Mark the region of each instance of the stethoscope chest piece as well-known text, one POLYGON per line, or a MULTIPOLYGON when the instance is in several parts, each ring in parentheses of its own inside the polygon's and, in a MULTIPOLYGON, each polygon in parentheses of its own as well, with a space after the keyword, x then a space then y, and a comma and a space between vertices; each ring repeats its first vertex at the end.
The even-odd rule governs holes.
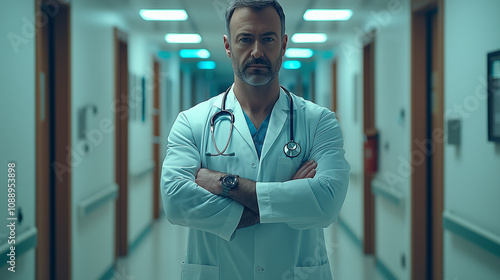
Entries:
POLYGON ((292 140, 286 144, 283 149, 286 156, 292 158, 297 157, 301 152, 301 146, 296 142, 292 140))

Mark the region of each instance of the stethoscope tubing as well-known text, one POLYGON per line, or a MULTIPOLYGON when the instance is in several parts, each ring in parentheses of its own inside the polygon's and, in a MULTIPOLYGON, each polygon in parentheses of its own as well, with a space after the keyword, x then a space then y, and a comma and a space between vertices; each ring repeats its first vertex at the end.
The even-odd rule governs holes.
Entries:
MULTIPOLYGON (((225 92, 222 98, 221 107, 221 111, 218 112, 212 115, 210 122, 210 128, 211 134, 215 149, 218 152, 215 154, 206 152, 205 156, 234 156, 236 153, 225 153, 229 145, 232 135, 234 124, 234 114, 230 111, 225 108, 226 99, 231 87, 229 87, 225 92), (214 131, 215 123, 217 117, 226 114, 230 116, 231 127, 228 141, 227 141, 226 145, 222 151, 219 150, 215 141, 214 131)), ((290 93, 284 86, 280 85, 289 98, 289 102, 290 112, 289 111, 290 127, 289 133, 290 141, 284 146, 283 150, 286 156, 292 158, 298 156, 301 152, 301 148, 299 144, 294 141, 294 116, 293 99, 290 93)))

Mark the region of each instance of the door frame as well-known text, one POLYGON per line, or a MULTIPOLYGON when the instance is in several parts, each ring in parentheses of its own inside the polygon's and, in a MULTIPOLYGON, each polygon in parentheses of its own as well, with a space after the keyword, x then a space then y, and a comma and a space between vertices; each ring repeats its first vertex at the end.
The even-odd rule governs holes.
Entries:
POLYGON ((72 224, 71 181, 71 159, 66 148, 71 146, 71 38, 71 23, 70 4, 62 1, 50 1, 53 14, 46 14, 41 5, 49 1, 41 0, 35 0, 35 14, 45 15, 46 22, 37 26, 36 39, 36 151, 36 224, 38 232, 38 243, 36 251, 36 279, 71 279, 72 269, 72 259, 71 228, 72 224), (42 79, 43 74, 46 78, 42 79))
MULTIPOLYGON (((364 116, 363 125, 364 135, 368 136, 376 134, 375 121, 375 79, 374 74, 375 52, 375 44, 373 40, 364 46, 363 51, 363 108, 364 116)), ((375 201, 373 193, 371 191, 371 182, 374 178, 374 174, 368 174, 365 169, 363 173, 364 191, 363 199, 364 217, 363 225, 364 227, 364 237, 363 250, 365 254, 375 254, 375 201)), ((362 149, 364 152, 364 143, 362 149)), ((372 38, 375 38, 374 34, 372 38)))
MULTIPOLYGON (((332 107, 332 111, 336 113, 337 113, 337 59, 334 59, 332 65, 332 107)), ((337 118, 339 117, 337 116, 336 116, 337 118)))
POLYGON ((153 112, 152 116, 153 120, 153 160, 155 164, 154 172, 153 185, 153 219, 155 220, 160 217, 160 174, 161 169, 160 156, 160 124, 161 120, 160 118, 161 114, 160 105, 160 66, 159 62, 155 59, 153 59, 153 81, 154 79, 153 88, 153 112))
POLYGON ((118 186, 118 197, 116 201, 115 228, 115 257, 128 255, 128 131, 129 109, 128 72, 128 43, 127 34, 114 27, 114 33, 115 55, 115 181, 118 186))
POLYGON ((411 211, 411 279, 443 279, 443 229, 442 231, 444 150, 442 138, 444 123, 443 117, 444 91, 444 5, 443 0, 412 0, 411 31, 412 35, 411 50, 411 105, 412 116, 411 121, 411 165, 413 169, 411 180, 411 198, 412 202, 411 211), (433 147, 432 152, 425 151, 426 156, 423 162, 418 158, 412 156, 423 152, 418 142, 424 139, 429 140, 428 134, 429 126, 426 118, 422 118, 422 115, 427 116, 427 88, 428 84, 427 73, 429 66, 427 61, 428 55, 427 20, 429 13, 436 13, 436 49, 433 50, 435 67, 437 75, 435 79, 436 87, 434 102, 434 110, 437 118, 432 126, 432 139, 433 147), (432 188, 428 187, 428 182, 432 177, 432 188), (427 159, 431 154, 433 159, 432 164, 427 159), (431 169, 427 168, 432 165, 431 169))

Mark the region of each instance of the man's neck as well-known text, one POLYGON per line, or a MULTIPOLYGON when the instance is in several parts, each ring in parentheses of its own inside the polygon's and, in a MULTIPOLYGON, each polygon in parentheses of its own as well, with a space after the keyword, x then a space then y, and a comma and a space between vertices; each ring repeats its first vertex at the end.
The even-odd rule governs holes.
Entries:
POLYGON ((265 86, 251 86, 235 77, 235 82, 233 91, 242 108, 252 120, 256 119, 257 121, 262 120, 262 122, 272 110, 279 97, 280 91, 279 80, 276 78, 265 86))

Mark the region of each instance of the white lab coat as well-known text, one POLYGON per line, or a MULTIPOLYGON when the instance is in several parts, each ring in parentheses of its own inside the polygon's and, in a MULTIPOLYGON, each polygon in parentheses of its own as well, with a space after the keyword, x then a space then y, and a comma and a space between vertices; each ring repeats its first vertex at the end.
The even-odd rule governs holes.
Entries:
MULTIPOLYGON (((260 161, 241 107, 231 89, 227 97, 226 108, 233 110, 235 118, 234 129, 227 152, 235 152, 235 156, 206 157, 205 152, 216 153, 210 131, 210 120, 213 114, 220 110, 222 94, 179 114, 169 135, 166 157, 163 164, 161 193, 167 218, 171 223, 189 227, 187 255, 181 266, 182 280, 248 280, 291 280, 295 279, 328 280, 332 279, 324 241, 323 228, 336 221, 346 194, 350 167, 344 156, 343 141, 340 128, 334 114, 326 109, 292 94, 294 103, 294 139, 302 146, 302 154, 292 159, 285 156, 282 148, 289 140, 289 100, 283 90, 272 111, 260 161), (260 224, 236 230, 243 210, 243 206, 229 198, 214 195, 195 184, 195 175, 201 167, 232 174, 255 181, 260 215, 260 224), (301 165, 308 160, 315 160, 318 164, 316 176, 312 179, 290 180, 301 165)), ((219 150, 223 149, 229 137, 229 121, 218 121, 215 130, 215 137, 219 150)))

